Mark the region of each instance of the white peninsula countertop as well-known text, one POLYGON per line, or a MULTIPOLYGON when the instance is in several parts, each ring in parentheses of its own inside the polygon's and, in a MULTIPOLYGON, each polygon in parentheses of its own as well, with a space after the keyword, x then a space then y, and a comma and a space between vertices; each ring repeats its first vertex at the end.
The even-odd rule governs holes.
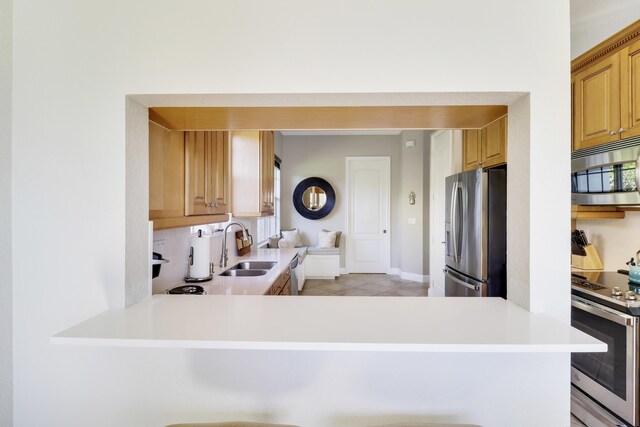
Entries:
POLYGON ((531 313, 502 298, 372 297, 322 296, 155 295, 128 308, 110 310, 59 333, 51 338, 52 343, 109 346, 185 348, 356 351, 439 352, 500 352, 504 353, 573 352, 606 352, 605 344, 548 315, 531 313))

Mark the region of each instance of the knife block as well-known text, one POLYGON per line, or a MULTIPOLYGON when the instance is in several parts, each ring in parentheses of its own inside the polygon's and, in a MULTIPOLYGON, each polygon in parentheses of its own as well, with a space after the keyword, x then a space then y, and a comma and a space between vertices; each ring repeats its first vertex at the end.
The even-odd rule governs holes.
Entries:
POLYGON ((584 270, 599 270, 603 269, 603 265, 597 251, 593 244, 588 245, 583 248, 586 252, 586 256, 574 255, 572 253, 572 267, 584 270))

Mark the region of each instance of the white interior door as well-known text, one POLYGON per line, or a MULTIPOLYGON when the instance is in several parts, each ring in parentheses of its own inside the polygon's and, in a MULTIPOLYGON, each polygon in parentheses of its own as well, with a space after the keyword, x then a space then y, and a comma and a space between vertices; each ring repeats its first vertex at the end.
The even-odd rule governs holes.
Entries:
POLYGON ((461 171, 462 156, 461 152, 462 140, 461 131, 446 130, 434 133, 431 138, 430 183, 430 234, 431 238, 430 247, 430 281, 429 296, 444 296, 444 275, 443 271, 445 264, 445 178, 461 171))
POLYGON ((347 270, 351 273, 388 273, 390 260, 390 157, 346 157, 347 194, 347 228, 346 232, 347 242, 347 270))

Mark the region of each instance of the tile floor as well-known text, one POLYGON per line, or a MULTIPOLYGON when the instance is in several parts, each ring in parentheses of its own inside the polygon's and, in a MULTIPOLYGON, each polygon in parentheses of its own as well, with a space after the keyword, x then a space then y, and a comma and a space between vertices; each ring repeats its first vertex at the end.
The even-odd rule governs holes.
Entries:
POLYGON ((404 280, 398 276, 382 274, 347 274, 341 276, 335 280, 327 280, 307 279, 301 292, 300 295, 305 295, 324 296, 328 295, 351 296, 427 296, 428 284, 404 280))

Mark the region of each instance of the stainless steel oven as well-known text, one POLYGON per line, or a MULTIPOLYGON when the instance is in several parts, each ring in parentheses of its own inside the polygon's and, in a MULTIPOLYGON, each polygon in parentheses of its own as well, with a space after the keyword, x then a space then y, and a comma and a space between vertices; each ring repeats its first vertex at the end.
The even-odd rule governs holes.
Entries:
POLYGON ((640 137, 575 151, 572 155, 572 203, 578 205, 640 205, 640 137))
POLYGON ((634 426, 640 425, 638 410, 638 317, 623 312, 577 295, 572 295, 571 320, 572 326, 606 343, 608 347, 607 353, 574 353, 571 357, 571 376, 572 384, 620 418, 634 426))

